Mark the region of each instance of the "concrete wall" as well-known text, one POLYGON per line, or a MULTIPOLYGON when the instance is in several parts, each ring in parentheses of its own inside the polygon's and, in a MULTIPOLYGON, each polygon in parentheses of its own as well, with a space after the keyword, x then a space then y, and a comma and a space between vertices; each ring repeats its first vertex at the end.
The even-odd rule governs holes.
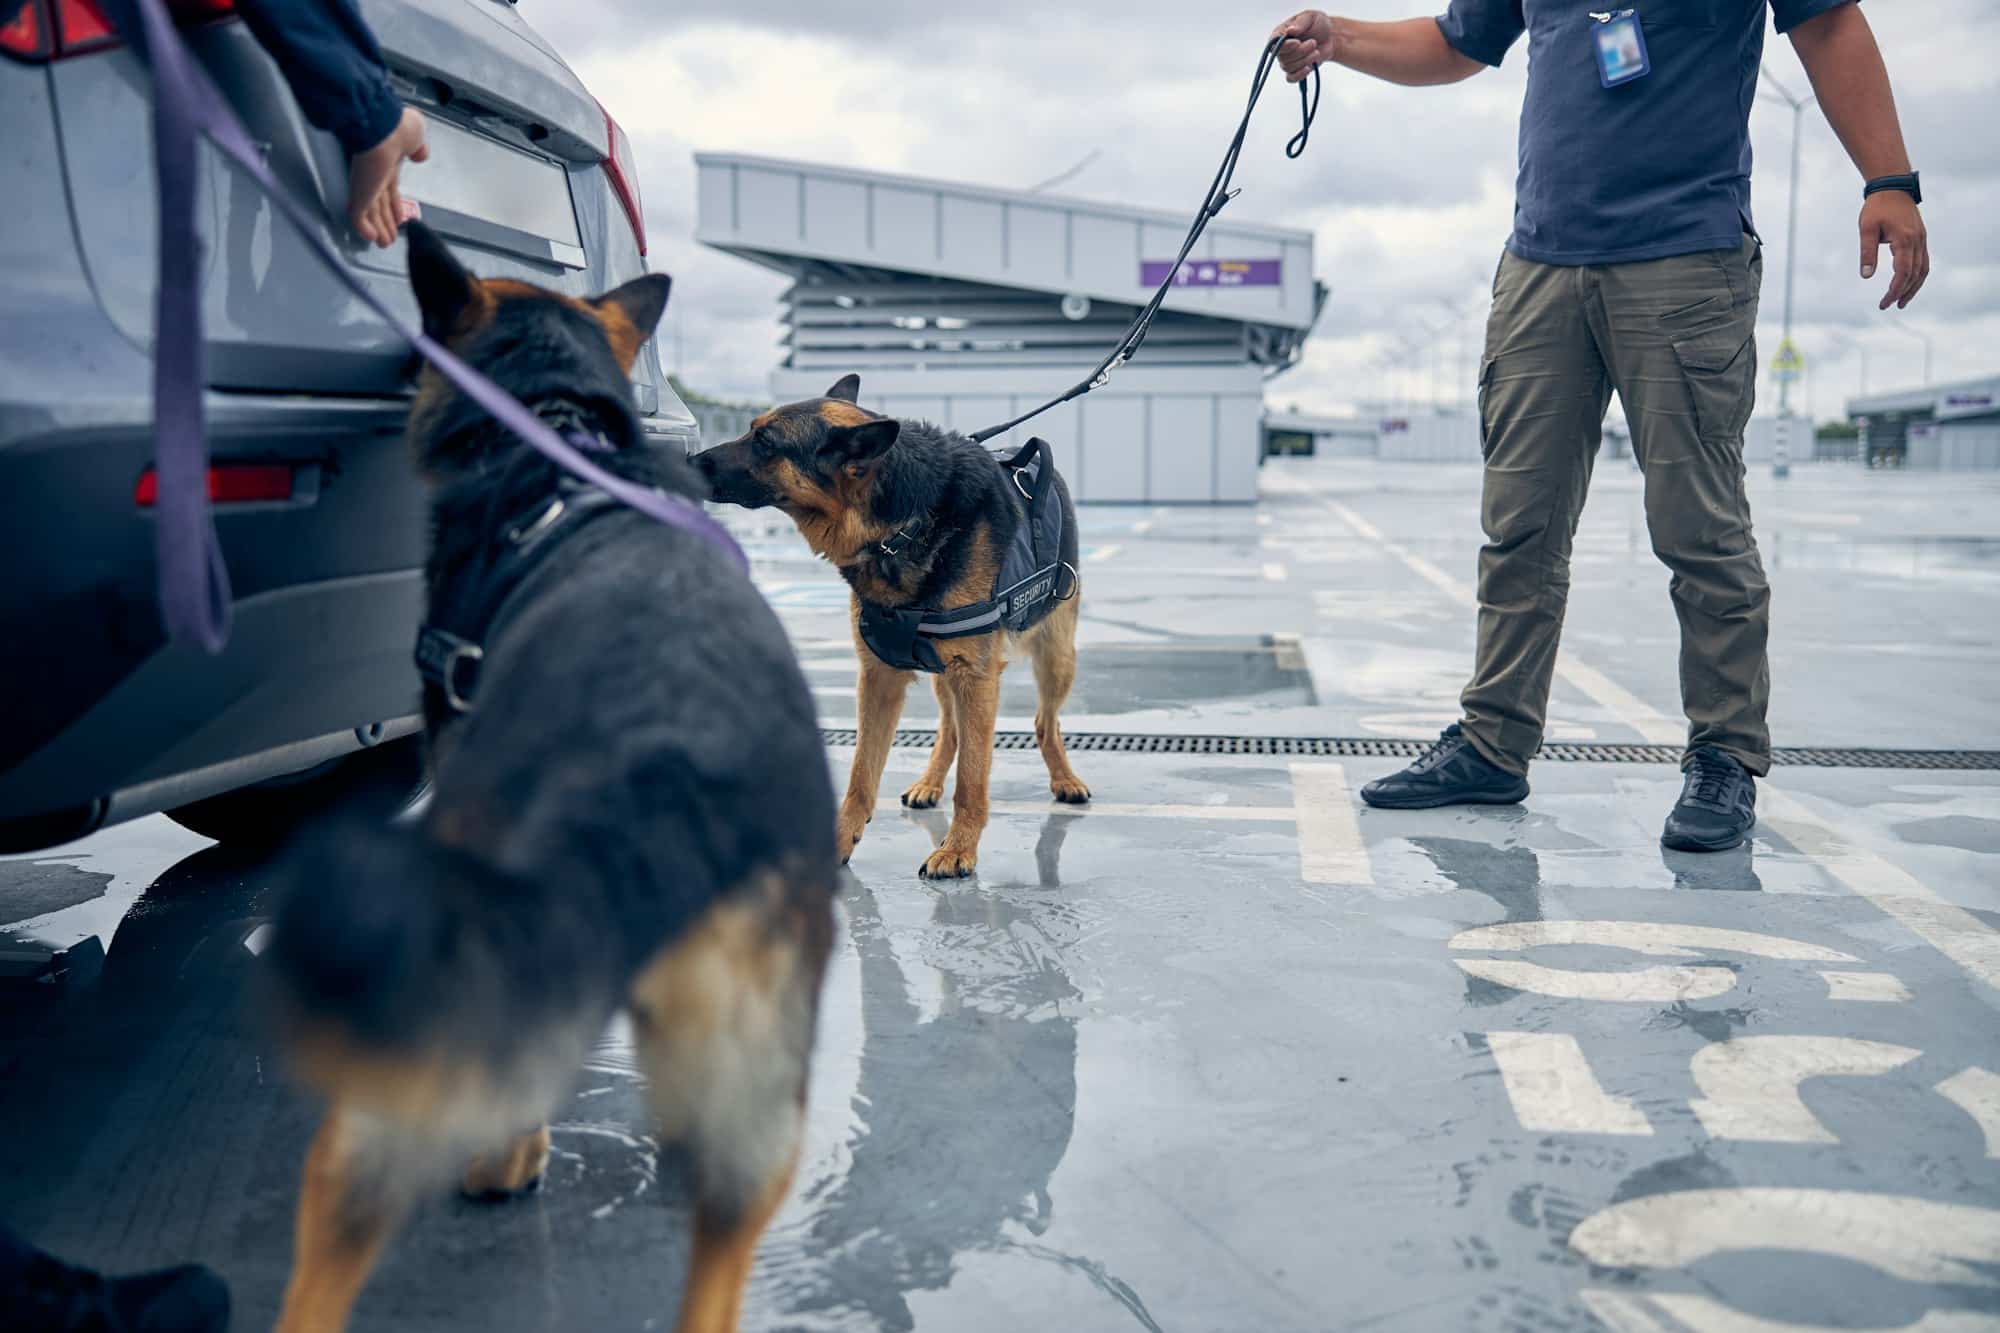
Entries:
POLYGON ((1379 448, 1379 437, 1376 433, 1356 430, 1343 430, 1336 432, 1320 432, 1315 434, 1315 456, 1325 458, 1372 458, 1377 456, 1379 448))
MULTIPOLYGON (((1262 442, 1262 373, 1253 365, 1150 368, 1132 364, 1119 370, 1105 387, 1053 410, 991 443, 995 448, 1040 436, 1052 444, 1058 466, 1079 502, 1254 502, 1262 442)), ((966 369, 947 372, 884 371, 863 375, 861 405, 887 415, 920 418, 967 433, 1015 416, 1075 383, 1074 370, 966 369)), ((772 375, 774 399, 784 401, 821 394, 831 381, 823 372, 781 368, 772 375)))
POLYGON ((1906 467, 1935 470, 2000 470, 2000 421, 1975 420, 1914 423, 1909 428, 1906 467))
POLYGON ((714 404, 689 404, 689 410, 696 419, 702 447, 709 447, 738 437, 747 432, 751 420, 758 414, 757 409, 714 404))
POLYGON ((1381 415, 1378 427, 1378 457, 1386 461, 1407 462, 1477 462, 1481 460, 1478 419, 1473 411, 1437 412, 1427 409, 1414 409, 1403 413, 1388 412, 1381 415))

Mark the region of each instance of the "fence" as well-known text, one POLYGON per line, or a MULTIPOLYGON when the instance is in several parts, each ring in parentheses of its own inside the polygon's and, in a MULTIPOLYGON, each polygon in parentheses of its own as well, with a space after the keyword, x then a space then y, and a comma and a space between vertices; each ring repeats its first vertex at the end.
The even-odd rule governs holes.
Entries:
POLYGON ((761 409, 745 406, 711 403, 691 403, 687 406, 697 422, 702 447, 707 447, 739 437, 749 431, 751 422, 761 409))

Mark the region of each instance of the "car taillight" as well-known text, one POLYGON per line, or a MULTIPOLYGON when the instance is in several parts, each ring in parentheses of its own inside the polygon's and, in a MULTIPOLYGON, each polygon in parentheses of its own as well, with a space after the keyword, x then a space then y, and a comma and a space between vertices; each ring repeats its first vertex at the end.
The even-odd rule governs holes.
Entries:
POLYGON ((45 17, 37 0, 29 0, 4 26, 0 26, 0 51, 16 59, 29 60, 46 59, 53 46, 45 17))
MULTIPOLYGON (((27 0, 15 17, 0 29, 0 53, 25 61, 40 62, 87 54, 121 45, 121 40, 95 0, 27 0)), ((180 26, 190 26, 235 17, 235 0, 166 0, 166 8, 180 26)))
POLYGON ((612 116, 599 103, 600 110, 604 112, 607 131, 607 159, 605 167, 615 192, 627 215, 635 237, 639 252, 643 257, 647 252, 647 242, 635 160, 628 137, 612 116))
MULTIPOLYGON (((207 475, 209 499, 217 504, 289 501, 293 495, 293 469, 287 464, 220 464, 209 467, 207 475)), ((135 488, 134 501, 139 508, 153 508, 158 502, 158 482, 155 470, 149 467, 142 474, 135 488)))

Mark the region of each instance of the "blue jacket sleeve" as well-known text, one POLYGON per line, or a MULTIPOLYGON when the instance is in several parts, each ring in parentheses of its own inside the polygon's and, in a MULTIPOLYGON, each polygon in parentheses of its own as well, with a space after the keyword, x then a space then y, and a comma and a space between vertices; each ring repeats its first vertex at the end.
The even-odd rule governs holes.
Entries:
POLYGON ((1453 48, 1469 58, 1490 66, 1499 66, 1507 50, 1525 30, 1526 24, 1522 0, 1450 0, 1447 11, 1436 20, 1441 33, 1453 48))
POLYGON ((309 123, 334 135, 351 156, 381 142, 394 130, 404 109, 388 80, 385 62, 374 35, 351 0, 238 0, 238 12, 279 66, 309 123))
POLYGON ((1786 34, 1803 22, 1820 14, 1856 0, 1770 0, 1775 30, 1781 34, 1786 34))

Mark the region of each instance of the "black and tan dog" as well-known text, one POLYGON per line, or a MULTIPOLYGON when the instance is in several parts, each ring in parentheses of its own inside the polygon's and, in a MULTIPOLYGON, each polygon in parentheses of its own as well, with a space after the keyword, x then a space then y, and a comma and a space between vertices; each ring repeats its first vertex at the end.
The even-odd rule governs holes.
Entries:
MULTIPOLYGON (((948 611, 992 598, 1002 556, 1026 514, 997 457, 965 436, 924 423, 880 416, 858 407, 859 377, 848 374, 825 397, 782 406, 757 418, 745 436, 695 456, 716 500, 752 507, 776 506, 792 518, 814 551, 835 565, 851 587, 860 673, 857 695, 858 741, 838 824, 839 854, 845 862, 870 819, 912 673, 886 665, 862 642, 862 604, 948 611)), ((1040 698, 1034 727, 1056 800, 1070 804, 1089 801, 1089 790, 1070 765, 1057 717, 1075 677, 1079 588, 1024 634, 1002 631, 936 641, 943 668, 934 678, 941 719, 927 771, 901 797, 907 807, 936 806, 955 758, 958 766, 952 823, 945 838, 920 869, 926 877, 970 875, 988 816, 991 759, 1001 677, 1010 640, 1018 639, 1033 663, 1040 698)), ((1062 507, 1062 559, 1073 572, 1077 564, 1075 510, 1059 475, 1054 500, 1062 507)))
MULTIPOLYGON (((505 1195, 537 1184, 551 1153, 547 1122, 615 1010, 627 1007, 658 1130, 687 1148, 696 1192, 692 1258, 678 1326, 687 1333, 733 1330, 757 1239, 787 1190, 800 1142, 809 1053, 832 928, 834 802, 809 691, 779 623, 732 560, 710 540, 637 513, 575 484, 429 371, 409 421, 412 443, 436 488, 429 617, 484 647, 477 669, 428 686, 435 797, 416 826, 328 833, 297 859, 268 950, 276 1006, 298 1067, 331 1106, 307 1156, 281 1333, 339 1331, 377 1256, 413 1200, 464 1165, 467 1192, 505 1195)), ((591 302, 469 274, 420 226, 410 232, 411 277, 429 330, 547 419, 597 438, 608 471, 692 497, 701 487, 684 462, 642 443, 626 374, 666 303, 667 279, 647 276, 591 302)))

